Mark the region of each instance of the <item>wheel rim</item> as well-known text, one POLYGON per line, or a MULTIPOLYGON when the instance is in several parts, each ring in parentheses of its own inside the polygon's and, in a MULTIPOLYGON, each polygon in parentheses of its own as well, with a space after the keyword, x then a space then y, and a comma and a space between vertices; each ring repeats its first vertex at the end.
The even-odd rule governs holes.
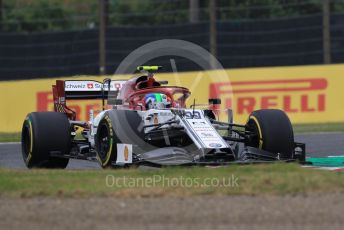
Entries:
POLYGON ((27 158, 30 152, 31 146, 31 139, 29 127, 25 126, 23 133, 22 139, 23 141, 22 147, 25 158, 27 158))
POLYGON ((248 127, 250 131, 251 131, 255 134, 254 135, 251 139, 248 144, 248 146, 257 147, 258 149, 259 143, 259 139, 258 128, 255 122, 251 119, 250 119, 247 124, 248 127))
POLYGON ((99 152, 99 156, 101 159, 105 159, 109 151, 110 145, 109 141, 110 142, 108 133, 108 129, 106 125, 102 125, 100 128, 99 136, 98 139, 99 143, 99 147, 98 152, 99 152))

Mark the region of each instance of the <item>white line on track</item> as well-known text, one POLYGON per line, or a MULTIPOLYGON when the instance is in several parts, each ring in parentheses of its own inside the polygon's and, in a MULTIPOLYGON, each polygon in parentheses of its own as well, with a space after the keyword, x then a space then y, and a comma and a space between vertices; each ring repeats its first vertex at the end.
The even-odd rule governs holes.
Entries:
POLYGON ((333 132, 327 131, 329 132, 323 131, 325 132, 298 132, 300 133, 296 132, 293 134, 298 135, 300 136, 303 135, 320 135, 335 134, 344 134, 344 132, 337 131, 333 132))
POLYGON ((21 142, 1 142, 0 145, 8 145, 17 144, 21 144, 21 142))

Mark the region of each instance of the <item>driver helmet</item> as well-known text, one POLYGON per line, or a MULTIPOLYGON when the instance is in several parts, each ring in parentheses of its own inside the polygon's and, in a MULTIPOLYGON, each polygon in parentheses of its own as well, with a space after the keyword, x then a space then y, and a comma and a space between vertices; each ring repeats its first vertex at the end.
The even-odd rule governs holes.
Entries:
POLYGON ((158 93, 151 93, 146 95, 145 94, 144 102, 145 100, 145 105, 147 110, 150 109, 159 109, 170 108, 171 106, 171 100, 166 94, 158 93))

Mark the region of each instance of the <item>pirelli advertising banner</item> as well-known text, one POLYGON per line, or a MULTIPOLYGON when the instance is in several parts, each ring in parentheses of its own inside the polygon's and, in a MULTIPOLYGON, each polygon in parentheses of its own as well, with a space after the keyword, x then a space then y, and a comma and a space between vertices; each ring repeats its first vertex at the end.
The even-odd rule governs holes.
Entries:
MULTIPOLYGON (((232 108, 235 122, 244 123, 249 115, 253 110, 275 108, 282 109, 287 112, 293 123, 311 123, 344 122, 344 64, 326 65, 290 67, 256 68, 227 70, 161 74, 156 74, 157 80, 168 80, 170 85, 184 86, 190 89, 192 93, 188 101, 189 106, 196 98, 196 104, 206 104, 209 98, 221 98, 222 104, 218 107, 220 120, 227 121, 226 108, 232 108)), ((53 102, 51 86, 55 83, 56 79, 47 79, 45 80, 35 80, 0 82, 0 100, 1 104, 0 123, 0 132, 19 132, 23 121, 27 113, 34 111, 53 111, 53 102)), ((68 106, 76 111, 80 120, 88 120, 90 108, 96 111, 101 109, 101 101, 97 100, 67 102, 68 106)), ((62 78, 72 80, 95 80, 102 81, 104 77, 94 76, 79 76, 62 78)), ((132 76, 109 76, 113 79, 128 79, 132 76)), ((91 85, 85 87, 97 87, 91 85)))

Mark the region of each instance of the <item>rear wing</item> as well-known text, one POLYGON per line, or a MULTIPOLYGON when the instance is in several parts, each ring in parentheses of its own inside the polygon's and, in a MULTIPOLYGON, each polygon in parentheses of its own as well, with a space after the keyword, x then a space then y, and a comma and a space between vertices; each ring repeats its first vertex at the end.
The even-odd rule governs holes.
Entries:
POLYGON ((66 100, 86 100, 99 99, 106 100, 109 96, 112 98, 116 98, 126 80, 113 80, 103 83, 98 81, 90 80, 57 80, 55 85, 52 86, 54 103, 54 110, 57 112, 62 112, 67 114, 70 119, 75 120, 76 115, 75 112, 70 109, 66 106, 66 100))
MULTIPOLYGON (((63 81, 64 84, 63 89, 64 87, 65 98, 68 99, 103 99, 103 92, 105 96, 107 96, 109 91, 109 84, 107 83, 103 84, 103 83, 97 81, 85 80, 80 80, 76 81, 72 80, 66 80, 68 81, 63 81)), ((115 81, 111 81, 110 86, 111 95, 112 97, 117 96, 117 95, 122 87, 122 85, 127 81, 123 80, 117 80, 115 81)))

